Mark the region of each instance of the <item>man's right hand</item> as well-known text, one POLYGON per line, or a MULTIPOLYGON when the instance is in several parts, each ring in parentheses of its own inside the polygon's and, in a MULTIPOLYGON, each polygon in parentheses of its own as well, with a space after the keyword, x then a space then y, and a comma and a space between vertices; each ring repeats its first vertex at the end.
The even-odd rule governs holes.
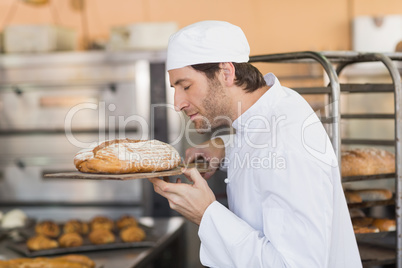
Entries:
POLYGON ((203 159, 208 163, 208 167, 211 171, 204 173, 203 176, 205 179, 209 179, 215 172, 219 167, 221 162, 225 156, 225 148, 224 143, 222 139, 218 137, 219 138, 212 139, 200 144, 197 146, 188 148, 185 153, 185 162, 186 164, 194 162, 198 159, 203 159))

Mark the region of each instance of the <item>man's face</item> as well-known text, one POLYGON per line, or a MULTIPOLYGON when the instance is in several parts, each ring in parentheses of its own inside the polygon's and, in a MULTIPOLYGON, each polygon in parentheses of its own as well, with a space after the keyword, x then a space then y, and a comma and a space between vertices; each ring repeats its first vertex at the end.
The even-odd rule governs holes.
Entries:
POLYGON ((182 68, 169 71, 170 83, 175 88, 174 103, 176 110, 185 112, 186 114, 194 124, 197 132, 202 133, 210 132, 212 130, 220 126, 231 124, 230 113, 230 100, 226 93, 226 91, 219 79, 209 80, 204 73, 197 71, 191 67, 187 66, 182 68))

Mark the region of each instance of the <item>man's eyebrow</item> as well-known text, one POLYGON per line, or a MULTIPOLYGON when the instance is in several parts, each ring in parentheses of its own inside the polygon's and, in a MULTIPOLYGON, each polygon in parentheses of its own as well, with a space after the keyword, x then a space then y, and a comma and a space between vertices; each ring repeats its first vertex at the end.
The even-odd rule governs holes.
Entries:
POLYGON ((185 81, 187 80, 185 79, 177 79, 179 80, 175 81, 173 85, 169 85, 172 87, 176 86, 176 85, 180 84, 185 81))

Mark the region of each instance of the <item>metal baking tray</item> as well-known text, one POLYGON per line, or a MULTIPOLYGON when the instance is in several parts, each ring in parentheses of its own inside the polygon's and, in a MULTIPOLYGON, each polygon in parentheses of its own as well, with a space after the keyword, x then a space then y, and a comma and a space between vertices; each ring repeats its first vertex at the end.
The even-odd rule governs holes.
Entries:
POLYGON ((373 245, 380 246, 385 248, 394 249, 396 248, 396 231, 392 231, 388 232, 368 233, 356 234, 356 240, 360 243, 370 244, 373 245))
POLYGON ((372 180, 376 180, 388 178, 395 178, 396 174, 394 173, 387 173, 385 174, 366 175, 356 176, 352 176, 342 177, 342 182, 348 182, 372 180))
POLYGON ((388 232, 367 233, 356 233, 355 235, 357 240, 359 241, 375 239, 381 239, 386 238, 390 236, 395 236, 396 232, 394 231, 390 231, 388 232))
POLYGON ((395 197, 390 198, 392 199, 373 201, 367 201, 359 203, 349 203, 348 206, 349 209, 360 208, 365 208, 377 206, 385 206, 394 205, 395 203, 395 197))
POLYGON ((113 243, 100 245, 95 245, 89 244, 84 240, 84 245, 79 247, 61 248, 48 249, 46 250, 32 251, 28 249, 25 242, 12 243, 8 243, 7 247, 28 257, 34 257, 56 255, 61 254, 80 253, 92 251, 108 250, 115 249, 135 248, 150 247, 154 246, 156 242, 156 239, 152 241, 153 240, 147 240, 139 242, 130 242, 128 243, 119 241, 116 239, 117 242, 113 243))
MULTIPOLYGON (((154 246, 158 238, 153 232, 153 228, 142 224, 139 221, 138 225, 145 231, 146 235, 145 240, 137 242, 124 242, 120 239, 118 231, 112 231, 115 236, 115 242, 107 244, 97 245, 91 243, 88 238, 87 235, 83 236, 83 246, 63 248, 62 247, 50 249, 33 251, 29 249, 26 245, 26 240, 21 241, 9 242, 6 245, 7 247, 28 257, 34 257, 55 255, 62 254, 80 253, 92 251, 96 251, 116 249, 139 248, 150 247, 154 246)), ((29 230, 25 230, 25 236, 29 237, 34 235, 34 231, 31 229, 29 230)))

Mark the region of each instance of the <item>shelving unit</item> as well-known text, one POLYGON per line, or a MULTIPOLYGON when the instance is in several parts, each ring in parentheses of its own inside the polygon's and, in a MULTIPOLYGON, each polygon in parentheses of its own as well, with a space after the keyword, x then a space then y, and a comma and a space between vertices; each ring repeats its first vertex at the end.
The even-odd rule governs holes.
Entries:
POLYGON ((374 238, 376 243, 365 243, 364 235, 357 235, 359 243, 359 248, 364 268, 376 265, 389 265, 395 264, 397 268, 402 268, 402 172, 402 161, 400 160, 402 153, 402 86, 399 72, 393 61, 402 61, 402 53, 388 54, 376 53, 338 52, 299 52, 280 54, 256 56, 250 58, 250 62, 291 63, 299 63, 314 60, 322 65, 329 79, 329 85, 325 87, 303 88, 293 88, 301 94, 328 94, 330 103, 334 103, 330 110, 329 118, 322 118, 323 124, 331 123, 332 129, 329 133, 335 151, 340 162, 340 151, 342 145, 392 146, 395 150, 396 171, 392 174, 382 174, 378 175, 346 177, 342 178, 343 183, 350 182, 379 180, 395 178, 395 197, 391 200, 350 204, 348 208, 366 208, 376 206, 395 206, 396 231, 378 235, 374 238), (340 93, 394 93, 394 114, 341 114, 340 107, 340 93), (340 119, 344 120, 353 119, 370 119, 395 120, 395 136, 393 140, 379 139, 341 139, 340 119), (392 80, 392 84, 374 84, 370 83, 358 84, 340 84, 338 80, 339 75, 345 67, 355 63, 363 63, 365 62, 380 62, 386 67, 392 80), (386 239, 395 245, 383 243, 386 239))
POLYGON ((393 140, 365 139, 343 139, 341 143, 347 145, 362 145, 377 146, 394 147, 395 151, 396 170, 394 174, 385 174, 373 176, 360 176, 343 178, 343 182, 349 182, 367 180, 375 180, 395 178, 395 197, 391 200, 372 202, 368 202, 360 204, 355 204, 348 206, 351 208, 365 208, 377 206, 395 206, 396 232, 391 232, 394 237, 387 236, 388 244, 388 248, 384 248, 384 237, 378 237, 375 242, 370 241, 370 247, 364 244, 365 240, 359 240, 364 242, 359 244, 361 252, 364 266, 367 267, 375 265, 395 264, 398 268, 402 267, 402 249, 401 226, 402 222, 400 218, 402 214, 401 200, 402 192, 401 184, 402 180, 402 168, 400 158, 402 151, 402 146, 401 142, 402 134, 402 113, 401 109, 402 99, 402 87, 400 75, 397 68, 390 57, 381 53, 334 52, 328 52, 323 54, 334 64, 336 64, 336 70, 338 77, 347 66, 356 63, 380 62, 385 66, 392 80, 392 84, 340 84, 341 93, 363 93, 367 94, 388 92, 393 93, 394 99, 394 114, 341 114, 341 119, 371 119, 394 120, 395 135, 393 140), (395 246, 389 243, 395 243, 395 246), (385 254, 386 250, 390 251, 385 254))

